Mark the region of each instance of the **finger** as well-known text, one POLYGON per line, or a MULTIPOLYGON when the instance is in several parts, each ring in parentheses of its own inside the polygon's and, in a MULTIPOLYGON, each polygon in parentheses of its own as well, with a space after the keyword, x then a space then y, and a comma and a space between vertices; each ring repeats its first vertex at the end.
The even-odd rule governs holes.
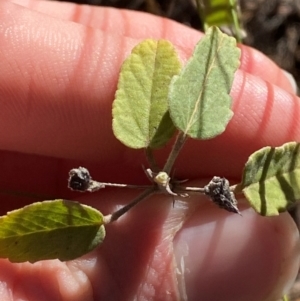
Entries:
MULTIPOLYGON (((73 3, 60 3, 53 1, 44 1, 32 0, 28 1, 18 0, 14 0, 13 2, 50 16, 64 20, 71 21, 100 30, 107 33, 112 33, 136 39, 155 38, 165 38, 169 40, 189 54, 191 54, 195 45, 203 34, 198 31, 192 29, 181 25, 176 22, 142 12, 136 12, 111 8, 100 7, 96 7, 85 5, 80 6, 73 3)), ((286 90, 292 93, 296 92, 283 71, 272 61, 258 51, 245 45, 241 45, 242 53, 240 68, 245 71, 257 76, 286 90)))
MULTIPOLYGON (((89 300, 91 295, 96 300, 125 300, 129 299, 144 300, 164 300, 168 298, 174 300, 200 300, 220 300, 220 295, 225 300, 243 300, 246 295, 249 301, 264 300, 276 300, 287 290, 296 276, 299 263, 299 234, 290 217, 286 214, 271 218, 260 217, 250 209, 242 210, 243 217, 224 212, 207 201, 198 197, 187 200, 176 200, 173 207, 171 198, 163 196, 155 196, 150 200, 140 204, 115 223, 106 226, 107 233, 103 244, 94 251, 79 259, 68 263, 49 261, 33 264, 10 265, 6 260, 0 260, 0 280, 4 284, 2 294, 9 291, 14 299, 27 297, 30 301, 41 300, 89 300), (32 290, 36 285, 39 290, 32 290)), ((121 204, 127 203, 135 196, 135 192, 112 192, 104 191, 101 198, 93 194, 87 203, 107 214, 116 209, 121 204)))
MULTIPOLYGON (((72 193, 67 187, 67 183, 68 173, 71 168, 78 167, 79 162, 74 164, 65 160, 54 158, 22 154, 23 153, 15 153, 0 151, 0 164, 1 168, 0 177, 0 197, 2 201, 0 209, 0 216, 5 214, 9 211, 20 208, 30 203, 47 200, 62 198, 70 199, 79 195, 78 193, 72 193)), ((88 164, 83 164, 88 166, 88 164)))
MULTIPOLYGON (((121 63, 136 41, 112 35, 106 35, 101 32, 67 22, 54 20, 6 2, 1 2, 1 22, 10 30, 2 31, 1 65, 0 88, 2 105, 0 115, 0 137, 1 147, 6 150, 82 160, 90 160, 103 164, 116 174, 120 174, 120 167, 128 172, 129 168, 141 171, 140 166, 144 153, 128 151, 114 138, 111 128, 111 104, 116 87, 118 72, 121 63), (12 20, 10 15, 12 11, 16 17, 12 20), (26 29, 22 26, 26 20, 26 29), (47 37, 41 40, 40 36, 47 37)), ((196 149, 191 141, 185 151, 193 156, 180 156, 177 174, 188 177, 216 172, 236 178, 248 155, 254 150, 267 144, 273 145, 282 143, 286 141, 299 139, 299 102, 296 97, 277 87, 241 71, 237 73, 232 93, 235 99, 234 109, 236 113, 225 134, 212 141, 199 142, 196 149), (198 148, 209 156, 199 160, 198 148), (278 122, 283 122, 280 130, 282 134, 278 133, 278 122)), ((181 55, 186 56, 182 50, 181 55)))
POLYGON ((94 179, 102 182, 128 184, 150 184, 145 175, 141 176, 142 166, 135 172, 131 169, 127 171, 123 171, 121 167, 117 173, 111 171, 109 166, 100 165, 93 162, 74 161, 50 157, 39 156, 20 153, 16 153, 4 151, 0 151, 0 164, 1 168, 0 177, 0 197, 2 201, 0 209, 0 216, 31 203, 46 200, 63 199, 72 199, 81 196, 85 199, 89 196, 89 193, 72 192, 68 187, 68 177, 70 169, 82 166, 88 168, 94 179))

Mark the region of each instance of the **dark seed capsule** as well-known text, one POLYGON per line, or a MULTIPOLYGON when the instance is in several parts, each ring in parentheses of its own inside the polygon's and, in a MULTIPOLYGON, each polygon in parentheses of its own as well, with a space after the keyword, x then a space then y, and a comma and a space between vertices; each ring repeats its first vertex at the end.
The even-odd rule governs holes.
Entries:
POLYGON ((80 192, 86 191, 89 187, 92 179, 87 169, 82 167, 78 167, 80 168, 77 168, 70 170, 69 174, 68 187, 73 190, 78 191, 82 191, 80 192))
POLYGON ((240 212, 238 208, 237 207, 237 201, 235 198, 234 193, 230 191, 229 181, 225 178, 215 177, 213 177, 209 184, 204 187, 205 191, 205 194, 209 196, 213 202, 221 208, 227 210, 227 211, 240 214, 240 212))

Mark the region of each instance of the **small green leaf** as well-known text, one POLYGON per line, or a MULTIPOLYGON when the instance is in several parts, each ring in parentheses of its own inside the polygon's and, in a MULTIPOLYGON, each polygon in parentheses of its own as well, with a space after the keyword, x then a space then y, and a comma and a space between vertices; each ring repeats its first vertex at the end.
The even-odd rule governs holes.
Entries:
POLYGON ((278 147, 265 147, 252 154, 249 158, 244 169, 242 183, 237 186, 238 190, 242 190, 251 205, 256 211, 262 215, 267 216, 277 215, 281 212, 286 211, 288 207, 298 200, 300 199, 300 144, 295 142, 290 142, 278 147))
POLYGON ((22 262, 26 261, 35 262, 41 260, 58 258, 63 261, 75 259, 87 253, 93 249, 103 241, 105 234, 105 230, 103 224, 103 217, 101 213, 91 207, 76 202, 64 200, 56 200, 34 203, 14 211, 10 212, 5 216, 0 217, 0 258, 7 258, 12 262, 22 262))
POLYGON ((174 48, 170 42, 163 40, 156 41, 149 39, 143 41, 134 48, 130 56, 124 61, 120 74, 116 96, 113 105, 113 129, 115 137, 126 145, 132 148, 147 148, 145 147, 158 148, 164 146, 174 133, 175 129, 168 112, 168 93, 169 85, 173 76, 181 71, 181 65, 174 48))
POLYGON ((205 30, 212 26, 217 26, 227 30, 227 32, 231 32, 235 36, 238 41, 242 41, 241 40, 243 34, 242 30, 242 26, 239 15, 240 17, 239 0, 199 0, 198 3, 198 8, 200 15, 200 17, 204 25, 205 30))
POLYGON ((218 26, 231 25, 234 23, 233 16, 235 14, 237 14, 237 6, 238 4, 236 0, 204 0, 204 4, 202 8, 203 12, 202 10, 201 16, 202 14, 203 21, 206 25, 207 26, 211 26, 215 25, 218 26))
POLYGON ((226 127, 233 114, 230 108, 232 100, 229 94, 232 84, 234 73, 239 65, 240 50, 236 46, 235 39, 224 34, 217 27, 212 27, 196 46, 194 53, 180 74, 173 78, 170 89, 169 98, 170 115, 176 127, 181 130, 184 134, 197 139, 207 139, 212 138, 222 133, 226 127))

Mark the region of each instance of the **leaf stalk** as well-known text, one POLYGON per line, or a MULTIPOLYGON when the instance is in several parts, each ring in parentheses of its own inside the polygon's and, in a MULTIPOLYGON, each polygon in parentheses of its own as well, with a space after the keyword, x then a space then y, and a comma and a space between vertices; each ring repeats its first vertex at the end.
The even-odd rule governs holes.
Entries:
POLYGON ((163 171, 167 173, 169 175, 174 164, 177 157, 178 157, 179 153, 183 146, 187 138, 187 137, 184 133, 180 131, 177 136, 171 152, 163 169, 163 171))
POLYGON ((144 191, 139 195, 130 203, 124 206, 120 209, 112 213, 111 215, 105 216, 104 220, 105 222, 105 224, 110 223, 115 221, 132 208, 136 205, 150 196, 157 190, 157 187, 153 186, 144 191))

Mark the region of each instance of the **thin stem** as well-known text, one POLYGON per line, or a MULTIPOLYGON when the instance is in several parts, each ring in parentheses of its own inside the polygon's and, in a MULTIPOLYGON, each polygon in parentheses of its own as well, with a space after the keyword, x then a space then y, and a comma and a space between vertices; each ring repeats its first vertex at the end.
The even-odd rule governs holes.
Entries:
POLYGON ((242 187, 242 183, 238 183, 240 184, 231 185, 230 187, 230 191, 235 193, 236 194, 242 194, 243 192, 242 187))
POLYGON ((179 186, 181 187, 177 187, 173 190, 175 190, 175 192, 184 192, 188 193, 189 192, 194 193, 192 192, 201 193, 205 193, 205 189, 200 187, 183 187, 179 186))
POLYGON ((230 191, 234 192, 237 188, 238 186, 238 184, 236 184, 231 186, 230 187, 230 191))
POLYGON ((239 14, 239 9, 237 0, 230 0, 229 3, 230 1, 231 12, 233 23, 235 30, 235 37, 237 41, 237 42, 241 43, 242 41, 241 32, 242 30, 240 24, 241 26, 239 19, 238 12, 239 14))
POLYGON ((110 223, 114 221, 115 221, 132 208, 136 205, 143 200, 144 200, 153 194, 157 189, 157 187, 153 186, 152 187, 147 189, 142 193, 135 198, 132 202, 124 206, 120 209, 114 212, 109 216, 106 216, 105 219, 105 223, 110 223))
POLYGON ((150 147, 147 147, 145 151, 147 160, 152 171, 157 172, 161 171, 160 170, 159 166, 158 165, 154 156, 153 151, 150 147))
POLYGON ((142 189, 146 189, 150 187, 152 187, 152 185, 132 185, 128 184, 112 183, 99 182, 94 180, 92 180, 89 182, 89 186, 86 190, 90 192, 94 192, 104 188, 106 187, 125 188, 142 189))
POLYGON ((184 144, 187 138, 185 134, 184 133, 180 131, 178 135, 174 144, 171 152, 163 169, 163 171, 167 173, 168 174, 170 174, 170 172, 178 155, 184 144))
POLYGON ((110 187, 125 188, 142 189, 146 189, 151 187, 154 185, 135 185, 127 184, 111 183, 100 183, 103 184, 106 188, 106 186, 110 187))

